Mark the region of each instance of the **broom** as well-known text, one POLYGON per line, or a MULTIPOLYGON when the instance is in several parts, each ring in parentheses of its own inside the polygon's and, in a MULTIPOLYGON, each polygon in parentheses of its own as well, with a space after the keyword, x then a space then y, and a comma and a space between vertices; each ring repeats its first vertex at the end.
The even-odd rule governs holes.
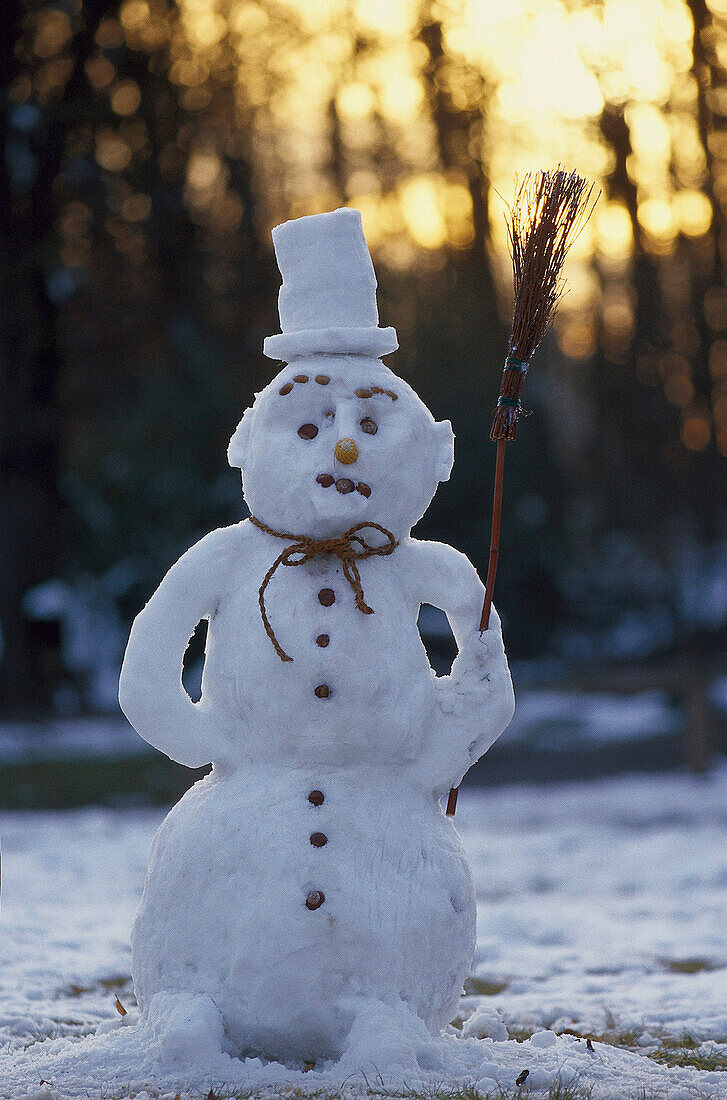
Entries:
MULTIPOLYGON (((564 289, 561 273, 568 250, 590 216, 600 193, 594 194, 594 187, 574 172, 568 174, 560 168, 526 175, 517 187, 513 206, 509 209, 507 221, 514 280, 514 300, 511 327, 497 407, 494 411, 490 437, 497 445, 490 549, 486 587, 480 622, 480 633, 488 628, 498 560, 505 451, 506 441, 515 439, 522 409, 521 395, 530 360, 551 324, 564 289)), ((458 788, 451 788, 445 814, 455 816, 458 788)))

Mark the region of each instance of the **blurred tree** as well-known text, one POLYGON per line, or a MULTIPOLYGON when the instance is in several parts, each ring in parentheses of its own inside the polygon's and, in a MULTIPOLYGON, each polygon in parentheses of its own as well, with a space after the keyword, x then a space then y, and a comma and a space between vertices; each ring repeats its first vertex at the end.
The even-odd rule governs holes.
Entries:
MULTIPOLYGON (((3 566, 0 587, 0 702, 5 707, 47 702, 49 687, 61 669, 57 635, 35 626, 20 611, 27 589, 60 569, 58 470, 59 413, 57 387, 61 364, 55 329, 55 307, 45 281, 43 267, 53 220, 51 195, 62 157, 62 138, 34 102, 17 103, 4 95, 0 107, 5 154, 0 165, 0 468, 0 560, 3 566)), ((3 72, 16 80, 23 69, 23 5, 12 0, 4 7, 0 48, 3 72)))
POLYGON ((146 51, 127 48, 116 4, 98 2, 15 5, 4 42, 11 79, 4 97, 5 171, 3 178, 3 405, 4 583, 0 586, 5 650, 0 666, 0 696, 5 704, 46 702, 60 675, 59 632, 28 619, 22 599, 32 586, 52 575, 107 574, 112 593, 136 608, 172 555, 196 530, 238 517, 241 508, 234 474, 220 477, 220 458, 255 369, 239 372, 251 360, 249 332, 268 330, 273 264, 258 248, 242 142, 231 144, 224 122, 230 88, 224 85, 208 107, 215 126, 199 126, 181 104, 164 68, 153 62, 159 42, 146 51))

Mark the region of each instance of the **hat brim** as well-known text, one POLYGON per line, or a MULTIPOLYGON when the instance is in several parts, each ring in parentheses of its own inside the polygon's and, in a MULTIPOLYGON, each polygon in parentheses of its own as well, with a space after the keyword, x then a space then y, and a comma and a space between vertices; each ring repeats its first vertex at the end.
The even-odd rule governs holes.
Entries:
POLYGON ((263 349, 265 356, 289 363, 292 359, 319 354, 371 355, 377 357, 396 351, 399 345, 395 329, 369 326, 357 328, 332 328, 310 329, 293 332, 281 333, 269 336, 264 340, 263 349))

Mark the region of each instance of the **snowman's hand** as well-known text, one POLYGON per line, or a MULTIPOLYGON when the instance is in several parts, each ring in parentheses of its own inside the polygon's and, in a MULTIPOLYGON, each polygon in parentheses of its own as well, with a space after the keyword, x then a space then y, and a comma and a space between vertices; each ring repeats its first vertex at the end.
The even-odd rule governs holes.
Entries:
POLYGON ((224 741, 205 696, 197 703, 192 702, 182 683, 182 664, 189 640, 199 621, 214 613, 226 574, 235 527, 211 533, 188 551, 169 571, 148 603, 135 619, 124 658, 119 685, 119 703, 127 718, 142 737, 171 758, 190 767, 198 767, 220 757, 224 750, 224 741))
POLYGON ((464 555, 447 545, 409 539, 402 547, 402 557, 406 555, 411 595, 416 604, 428 603, 445 611, 459 649, 449 677, 433 678, 434 699, 420 763, 421 780, 439 793, 457 784, 469 768, 490 746, 508 725, 514 710, 513 690, 503 644, 499 616, 492 606, 488 631, 480 633, 479 626, 485 589, 473 565, 464 555))
POLYGON ((450 676, 438 678, 435 682, 440 742, 446 786, 457 785, 468 769, 484 754, 507 727, 514 713, 514 692, 503 644, 499 618, 493 607, 489 629, 480 634, 478 630, 464 642, 453 664, 450 676))
POLYGON ((464 706, 488 699, 500 689, 506 679, 509 683, 509 670, 505 653, 499 616, 493 605, 491 609, 489 628, 483 632, 475 631, 462 641, 458 654, 453 663, 450 676, 444 679, 451 695, 454 712, 458 710, 458 703, 464 706))
POLYGON ((475 762, 506 729, 514 714, 514 695, 508 662, 505 653, 499 617, 493 605, 491 612, 489 629, 481 633, 476 632, 462 646, 452 668, 441 702, 443 709, 448 708, 455 717, 467 717, 474 735, 470 744, 471 763, 475 762))

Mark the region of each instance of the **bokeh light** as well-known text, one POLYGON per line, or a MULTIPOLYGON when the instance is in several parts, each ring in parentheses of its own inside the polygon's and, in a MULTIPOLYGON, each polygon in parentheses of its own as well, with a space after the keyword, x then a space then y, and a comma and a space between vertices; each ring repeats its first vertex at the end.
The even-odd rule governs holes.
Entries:
MULTIPOLYGON (((700 366, 694 316, 703 318, 709 333, 700 363, 712 358, 711 344, 727 335, 727 298, 719 275, 727 247, 727 4, 711 0, 696 31, 692 6, 685 0, 464 0, 449 3, 379 0, 123 0, 99 21, 84 69, 89 88, 106 98, 112 114, 89 135, 97 165, 118 182, 128 178, 129 189, 118 208, 125 248, 149 217, 148 185, 132 177, 151 154, 149 111, 138 75, 119 68, 122 46, 133 52, 174 94, 187 122, 157 150, 161 177, 180 182, 192 221, 207 238, 209 287, 229 287, 233 246, 229 237, 242 223, 248 201, 240 192, 235 160, 249 164, 258 229, 262 237, 279 221, 349 203, 361 209, 369 242, 382 262, 401 272, 439 271, 449 256, 474 249, 493 274, 503 319, 510 309, 511 273, 504 215, 517 178, 531 170, 563 164, 594 181, 603 194, 593 217, 574 247, 565 272, 570 289, 554 332, 562 355, 579 362, 598 354, 624 363, 639 331, 639 300, 634 288, 638 262, 652 264, 664 312, 662 346, 636 350, 641 363, 672 351, 688 365, 677 374, 651 370, 670 406, 680 410, 682 442, 693 451, 704 438, 719 440, 710 372, 700 366)), ((79 26, 67 12, 47 3, 37 11, 29 38, 33 74, 13 81, 12 101, 51 101, 61 95, 74 67, 68 51, 79 26)), ((78 257, 80 245, 63 244, 78 257)))

